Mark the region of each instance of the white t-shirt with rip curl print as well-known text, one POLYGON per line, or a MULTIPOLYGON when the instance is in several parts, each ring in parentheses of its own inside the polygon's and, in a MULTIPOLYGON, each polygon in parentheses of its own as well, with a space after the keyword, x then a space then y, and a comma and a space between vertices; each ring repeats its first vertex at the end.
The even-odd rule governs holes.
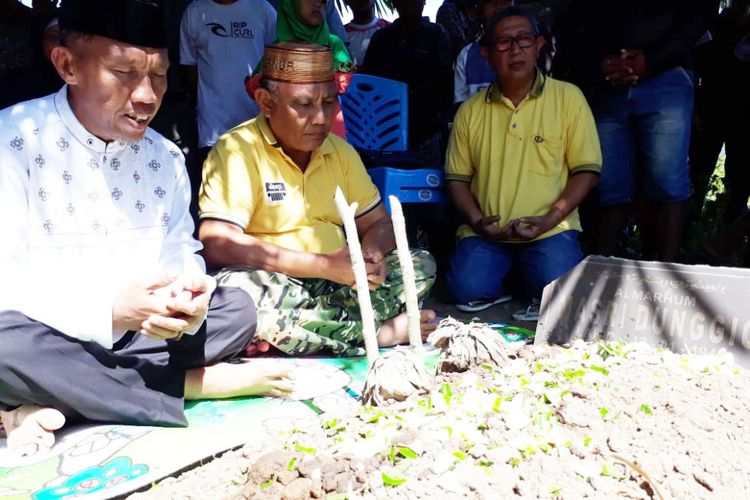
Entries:
POLYGON ((238 0, 229 4, 220 4, 212 0, 195 0, 186 7, 181 21, 180 36, 180 62, 184 65, 197 66, 198 77, 197 116, 200 147, 213 146, 219 137, 231 128, 256 116, 259 110, 254 101, 247 95, 244 84, 245 77, 251 74, 263 56, 265 45, 273 43, 276 38, 276 12, 266 0, 238 0))

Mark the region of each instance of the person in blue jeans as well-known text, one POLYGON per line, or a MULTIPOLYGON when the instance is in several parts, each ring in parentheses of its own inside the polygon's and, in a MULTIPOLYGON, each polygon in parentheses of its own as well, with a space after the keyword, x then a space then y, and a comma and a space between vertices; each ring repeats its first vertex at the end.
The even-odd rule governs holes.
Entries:
MULTIPOLYGON (((544 287, 574 267, 583 258, 578 238, 580 228, 577 207, 597 181, 601 164, 601 154, 594 119, 581 91, 574 85, 546 77, 537 68, 539 53, 545 42, 539 33, 534 16, 524 9, 509 7, 500 11, 488 24, 482 48, 495 74, 494 81, 488 88, 469 97, 458 110, 448 146, 446 168, 447 187, 455 207, 465 223, 458 230, 458 243, 446 276, 447 288, 461 311, 476 312, 505 300, 503 280, 512 267, 522 277, 526 296, 540 299, 544 287)), ((513 316, 518 320, 537 320, 539 301, 532 301, 531 307, 513 316)))
POLYGON ((685 218, 686 201, 692 196, 688 160, 694 88, 691 54, 693 47, 706 31, 708 21, 715 12, 715 1, 704 0, 573 0, 557 24, 558 53, 555 68, 555 75, 579 85, 587 96, 596 120, 603 153, 601 177, 597 192, 597 217, 594 250, 604 256, 616 253, 619 236, 628 222, 631 208, 637 208, 636 220, 642 231, 644 259, 674 261, 678 255, 685 218))

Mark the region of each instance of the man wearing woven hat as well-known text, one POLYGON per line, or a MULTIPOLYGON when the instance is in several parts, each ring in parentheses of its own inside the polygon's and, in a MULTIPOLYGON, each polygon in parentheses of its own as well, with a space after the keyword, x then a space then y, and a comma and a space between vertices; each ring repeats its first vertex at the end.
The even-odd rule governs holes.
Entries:
POLYGON ((253 336, 256 315, 250 298, 241 290, 219 287, 205 273, 188 211, 189 187, 181 151, 148 127, 159 107, 166 88, 167 56, 163 6, 153 0, 66 0, 61 15, 62 45, 53 49, 52 61, 66 84, 57 93, 0 111, 0 227, 6 236, 0 249, 0 271, 4 286, 0 291, 0 412, 10 447, 26 455, 52 445, 55 431, 68 420, 82 418, 100 421, 155 425, 186 425, 183 400, 261 394, 282 395, 292 390, 285 372, 253 364, 229 364, 221 362, 245 351, 253 336))
MULTIPOLYGON (((365 256, 376 319, 380 322, 379 341, 382 347, 407 341, 403 297, 403 283, 394 249, 393 229, 379 195, 354 149, 340 138, 329 134, 336 95, 331 50, 317 45, 285 42, 266 47, 262 86, 254 95, 262 112, 256 118, 229 131, 217 143, 206 160, 200 198, 200 234, 208 264, 222 269, 215 278, 222 284, 241 287, 249 293, 259 307, 257 336, 292 356, 327 350, 340 355, 362 355, 362 327, 356 295, 352 289, 354 277, 340 217, 334 202, 334 192, 339 185, 349 203, 358 202, 356 222, 365 256)), ((424 298, 435 280, 435 261, 426 251, 413 251, 419 295, 424 298)), ((433 329, 434 311, 422 311, 422 327, 424 335, 433 329)))

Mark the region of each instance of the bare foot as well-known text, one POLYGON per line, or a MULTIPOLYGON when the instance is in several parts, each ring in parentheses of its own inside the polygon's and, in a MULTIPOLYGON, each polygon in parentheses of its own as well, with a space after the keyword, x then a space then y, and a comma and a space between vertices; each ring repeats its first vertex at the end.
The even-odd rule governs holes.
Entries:
POLYGON ((287 369, 278 367, 275 363, 262 360, 254 360, 248 362, 235 364, 221 363, 206 367, 188 370, 186 374, 185 387, 185 399, 191 400, 202 399, 221 399, 242 396, 261 396, 284 397, 289 395, 293 390, 293 384, 287 369))
MULTIPOLYGON (((381 326, 378 332, 378 346, 385 347, 401 344, 408 343, 408 318, 406 313, 402 313, 384 322, 381 326)), ((437 328, 436 313, 432 310, 420 310, 420 328, 423 341, 427 338, 429 334, 437 328)))
POLYGON ((6 433, 8 447, 20 456, 30 456, 41 450, 50 449, 55 443, 54 431, 62 428, 65 423, 65 416, 59 411, 52 408, 45 408, 33 405, 24 405, 12 411, 0 413, 6 433))
POLYGON ((272 346, 269 342, 261 341, 256 343, 252 343, 247 347, 245 352, 245 356, 250 357, 260 354, 268 352, 272 346))

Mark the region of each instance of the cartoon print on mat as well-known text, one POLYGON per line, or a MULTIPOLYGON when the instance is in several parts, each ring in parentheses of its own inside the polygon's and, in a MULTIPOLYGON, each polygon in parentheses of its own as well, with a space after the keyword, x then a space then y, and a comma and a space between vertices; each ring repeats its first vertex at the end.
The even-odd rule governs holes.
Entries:
POLYGON ((153 428, 118 425, 103 428, 91 434, 62 453, 62 457, 59 469, 61 476, 68 476, 76 473, 89 466, 93 463, 102 464, 110 457, 114 456, 118 451, 141 436, 150 432, 153 428))
POLYGON ((5 487, 0 487, 0 498, 8 497, 9 498, 13 497, 24 498, 28 497, 31 491, 24 489, 20 489, 5 487))
POLYGON ((241 445, 251 439, 258 439, 257 428, 263 427, 270 436, 315 423, 315 415, 356 404, 367 373, 366 358, 253 358, 252 363, 284 363, 295 378, 296 389, 289 399, 261 398, 240 398, 228 400, 191 402, 185 406, 190 426, 186 428, 164 428, 89 424, 66 429, 60 434, 57 445, 51 451, 26 459, 19 459, 7 450, 4 439, 0 439, 0 500, 55 499, 76 496, 120 496, 152 483, 204 458, 241 445))
MULTIPOLYGON (((147 427, 119 426, 108 425, 85 428, 77 431, 65 430, 58 438, 58 443, 53 450, 40 453, 28 458, 16 459, 22 463, 17 467, 6 467, 13 459, 0 459, 0 498, 37 498, 40 493, 58 490, 62 482, 66 484, 87 470, 101 469, 107 465, 102 465, 124 447, 153 430, 147 427)), ((65 496, 72 494, 85 494, 89 491, 66 490, 65 496)), ((120 474, 118 482, 107 481, 110 486, 128 480, 120 474)), ((0 440, 0 450, 5 446, 0 440)), ((136 477, 140 474, 131 474, 130 478, 136 477)))
POLYGON ((134 466, 129 457, 118 457, 99 467, 92 467, 69 477, 62 485, 48 488, 36 492, 32 498, 36 500, 54 500, 76 495, 88 495, 105 489, 109 489, 122 483, 131 480, 148 472, 148 467, 140 464, 134 466))
POLYGON ((312 422, 317 414, 356 403, 368 367, 364 358, 254 358, 252 363, 285 363, 294 375, 296 388, 289 399, 241 398, 230 400, 190 402, 185 410, 191 425, 185 429, 174 429, 117 425, 94 425, 64 429, 54 450, 26 459, 14 458, 5 447, 5 440, 0 439, 0 499, 53 499, 94 494, 98 498, 114 488, 113 495, 121 495, 160 479, 194 461, 244 443, 250 437, 248 429, 256 428, 253 421, 263 426, 270 435, 312 422), (171 461, 153 449, 170 450, 171 461), (214 448, 206 447, 210 441, 214 448))
POLYGON ((27 499, 32 498, 32 493, 44 487, 44 483, 52 478, 59 478, 58 467, 60 460, 60 456, 51 456, 47 455, 43 460, 36 460, 30 465, 25 464, 14 467, 7 467, 0 466, 0 499, 6 500, 27 499))
MULTIPOLYGON (((252 363, 264 362, 287 365, 295 378, 296 388, 291 397, 283 400, 272 398, 240 398, 228 400, 188 402, 185 413, 191 425, 186 428, 166 428, 87 424, 64 429, 60 434, 56 445, 52 450, 21 460, 7 449, 5 441, 0 435, 0 500, 24 500, 92 495, 96 498, 124 495, 161 479, 193 463, 258 438, 257 430, 260 426, 271 436, 314 424, 316 415, 356 404, 367 374, 366 358, 309 358, 305 359, 283 358, 253 358, 252 363)), ((499 332, 506 341, 529 341, 533 332, 502 324, 490 325, 499 332)), ((433 350, 426 355, 427 370, 434 370, 437 355, 433 350)))
POLYGON ((231 411, 233 400, 218 400, 214 401, 203 401, 199 404, 192 405, 192 410, 190 414, 191 420, 199 420, 203 423, 219 423, 225 418, 229 411, 231 411))

